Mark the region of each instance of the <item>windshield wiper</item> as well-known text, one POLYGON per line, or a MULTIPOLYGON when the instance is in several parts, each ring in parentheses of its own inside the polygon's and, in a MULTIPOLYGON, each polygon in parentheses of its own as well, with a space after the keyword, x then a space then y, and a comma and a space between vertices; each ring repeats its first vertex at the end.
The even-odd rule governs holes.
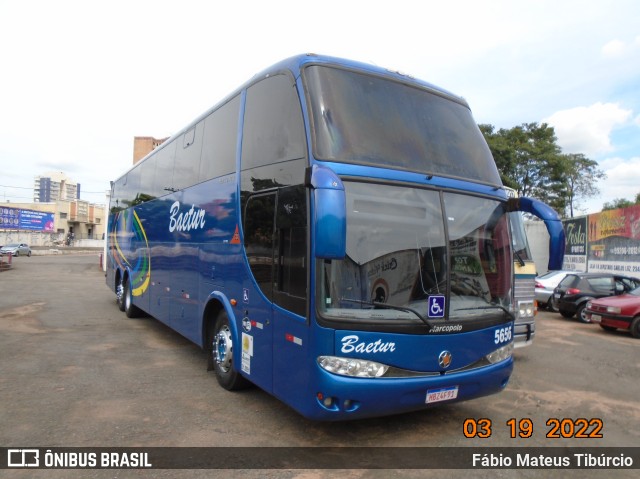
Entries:
POLYGON ((379 307, 381 308, 413 313, 415 315, 427 326, 428 326, 430 330, 432 326, 431 323, 416 310, 408 307, 391 305, 389 304, 376 301, 364 301, 355 299, 345 298, 341 298, 341 301, 349 302, 358 304, 363 305, 379 307))
POLYGON ((493 304, 495 305, 482 306, 466 308, 457 308, 453 311, 476 310, 499 309, 503 311, 507 315, 510 320, 515 322, 515 316, 513 313, 503 306, 498 304, 493 304))

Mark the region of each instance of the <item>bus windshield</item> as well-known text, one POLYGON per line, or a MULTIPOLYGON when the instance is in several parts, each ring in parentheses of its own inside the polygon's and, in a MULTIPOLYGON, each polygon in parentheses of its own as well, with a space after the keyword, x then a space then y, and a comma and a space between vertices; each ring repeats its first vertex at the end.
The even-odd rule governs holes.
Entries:
POLYGON ((512 264, 511 244, 507 218, 501 202, 495 200, 424 189, 344 181, 347 203, 347 254, 344 260, 319 261, 318 303, 323 317, 338 321, 374 323, 389 321, 415 323, 425 319, 470 322, 492 318, 498 321, 507 321, 510 304, 512 264), (444 299, 434 302, 431 298, 440 296, 444 299))
POLYGON ((532 261, 533 259, 529 247, 524 225, 523 213, 518 211, 508 213, 511 225, 513 244, 513 248, 516 261, 522 262, 527 261, 532 261))
POLYGON ((310 103, 314 156, 320 160, 388 167, 427 174, 451 177, 492 185, 500 185, 501 181, 491 153, 466 104, 454 97, 445 97, 443 93, 375 76, 337 68, 315 65, 305 68, 304 73, 307 94, 310 103))

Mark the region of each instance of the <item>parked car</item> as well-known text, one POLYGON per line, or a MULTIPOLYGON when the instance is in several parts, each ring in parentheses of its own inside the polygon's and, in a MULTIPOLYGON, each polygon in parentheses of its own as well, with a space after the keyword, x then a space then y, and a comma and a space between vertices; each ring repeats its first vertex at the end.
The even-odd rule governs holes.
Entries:
POLYGON ((585 310, 585 314, 590 321, 599 324, 604 329, 608 331, 613 331, 617 329, 629 330, 634 337, 640 339, 640 287, 619 296, 598 299, 589 301, 585 310))
POLYGON ((10 254, 13 256, 18 256, 22 255, 31 256, 32 251, 27 244, 22 243, 18 244, 17 242, 13 244, 9 244, 4 246, 0 249, 0 254, 4 255, 6 254, 10 254))
POLYGON ((553 309, 553 302, 551 300, 554 290, 565 276, 573 271, 557 270, 554 271, 550 271, 542 275, 535 278, 535 299, 537 302, 539 308, 553 309))
POLYGON ((554 305, 563 317, 570 318, 576 315, 580 321, 587 323, 591 320, 585 315, 585 307, 590 300, 623 294, 640 287, 640 280, 635 278, 605 273, 571 273, 564 278, 555 289, 553 297, 554 305))

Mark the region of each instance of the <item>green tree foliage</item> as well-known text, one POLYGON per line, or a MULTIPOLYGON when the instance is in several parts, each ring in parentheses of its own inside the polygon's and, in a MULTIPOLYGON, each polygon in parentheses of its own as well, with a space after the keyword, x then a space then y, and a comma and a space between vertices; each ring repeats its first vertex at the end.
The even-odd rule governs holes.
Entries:
POLYGON ((604 203, 602 207, 602 211, 611 210, 615 209, 628 207, 640 204, 640 193, 638 193, 635 198, 635 201, 619 198, 612 200, 614 201, 604 203))
POLYGON ((582 154, 568 154, 563 156, 564 174, 566 181, 567 212, 569 217, 574 217, 574 207, 579 206, 579 200, 596 196, 600 191, 598 185, 599 181, 606 179, 606 175, 598 166, 597 162, 587 158, 582 154))
POLYGON ((573 216, 574 208, 579 200, 598 194, 597 181, 605 177, 604 173, 597 167, 597 163, 580 154, 563 154, 557 143, 554 129, 545 123, 527 123, 508 129, 495 130, 494 126, 485 124, 479 126, 492 152, 504 185, 516 190, 520 196, 530 196, 545 202, 565 216, 573 216))

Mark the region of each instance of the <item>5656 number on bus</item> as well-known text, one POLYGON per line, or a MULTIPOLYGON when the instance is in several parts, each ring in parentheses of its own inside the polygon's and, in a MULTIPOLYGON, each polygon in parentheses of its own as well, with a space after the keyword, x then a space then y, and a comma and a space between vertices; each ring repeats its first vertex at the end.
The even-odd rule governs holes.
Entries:
POLYGON ((503 343, 508 342, 512 339, 512 326, 505 327, 495 330, 495 335, 494 340, 495 344, 499 344, 503 343))

